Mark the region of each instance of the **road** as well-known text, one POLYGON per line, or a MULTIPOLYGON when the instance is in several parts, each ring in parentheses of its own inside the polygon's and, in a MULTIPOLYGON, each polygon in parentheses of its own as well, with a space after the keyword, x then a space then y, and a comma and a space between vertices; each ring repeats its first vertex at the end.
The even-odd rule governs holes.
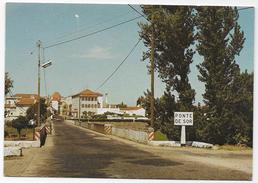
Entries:
POLYGON ((135 143, 109 136, 107 136, 81 128, 67 122, 54 122, 55 135, 48 137, 45 146, 41 148, 25 149, 23 157, 10 159, 4 161, 4 176, 10 176, 65 177, 109 178, 154 179, 189 179, 218 180, 251 180, 251 168, 245 168, 252 165, 252 160, 251 153, 244 154, 220 152, 217 158, 217 153, 212 150, 201 150, 197 149, 154 147, 135 143), (238 163, 242 165, 237 167, 238 163))

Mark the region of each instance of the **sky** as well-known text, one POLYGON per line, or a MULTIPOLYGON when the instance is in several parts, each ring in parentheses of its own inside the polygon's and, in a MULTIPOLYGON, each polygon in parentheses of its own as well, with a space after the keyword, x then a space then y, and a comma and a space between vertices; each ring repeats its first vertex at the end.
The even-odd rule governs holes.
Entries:
MULTIPOLYGON (((44 46, 46 46, 65 40, 90 33, 104 28, 130 19, 139 15, 127 5, 101 5, 79 4, 35 4, 7 3, 6 8, 6 36, 5 71, 9 73, 14 82, 13 93, 37 93, 37 56, 36 41, 41 40, 44 46)), ((138 22, 145 22, 144 18, 140 18, 131 22, 82 39, 71 42, 47 49, 45 49, 45 60, 52 59, 52 65, 41 72, 41 95, 50 95, 57 90, 63 96, 67 96, 75 94, 87 88, 95 91, 100 85, 114 70, 119 65, 139 39, 138 33, 139 29, 138 22)), ((150 78, 146 66, 147 62, 141 61, 143 51, 147 50, 141 42, 120 68, 113 76, 103 87, 98 90, 102 93, 108 93, 108 102, 113 103, 119 103, 123 101, 129 105, 136 105, 136 101, 150 85, 150 78)), ((243 72, 246 68, 250 73, 254 70, 253 66, 254 38, 254 9, 247 9, 239 12, 239 22, 245 34, 246 39, 241 55, 235 59, 243 72)), ((202 58, 197 54, 193 58, 194 62, 191 66, 191 72, 189 76, 191 84, 196 92, 195 103, 202 102, 202 95, 204 92, 204 84, 198 81, 197 75, 199 74, 196 65, 202 62, 202 58)), ((164 83, 161 82, 156 73, 155 84, 155 97, 160 97, 164 91, 164 83)), ((139 10, 140 6, 133 6, 139 10)))

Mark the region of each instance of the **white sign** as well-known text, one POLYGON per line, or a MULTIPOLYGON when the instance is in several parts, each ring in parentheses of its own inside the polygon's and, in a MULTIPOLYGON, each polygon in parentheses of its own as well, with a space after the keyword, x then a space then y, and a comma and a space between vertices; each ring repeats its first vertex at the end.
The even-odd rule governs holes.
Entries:
POLYGON ((174 125, 188 126, 192 126, 193 124, 193 112, 174 112, 174 125))

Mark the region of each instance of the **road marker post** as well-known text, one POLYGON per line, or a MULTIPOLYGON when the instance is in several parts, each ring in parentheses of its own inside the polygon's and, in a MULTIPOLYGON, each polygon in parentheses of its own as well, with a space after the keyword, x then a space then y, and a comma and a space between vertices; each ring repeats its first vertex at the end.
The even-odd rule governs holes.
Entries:
POLYGON ((155 136, 154 129, 150 127, 149 129, 148 127, 148 141, 150 141, 154 140, 155 137, 154 134, 155 136))
POLYGON ((174 112, 174 125, 182 126, 181 127, 181 135, 180 142, 181 146, 185 146, 186 144, 186 126, 192 126, 193 124, 193 112, 174 112))
POLYGON ((40 132, 38 131, 36 131, 34 137, 34 138, 36 141, 40 140, 40 132))

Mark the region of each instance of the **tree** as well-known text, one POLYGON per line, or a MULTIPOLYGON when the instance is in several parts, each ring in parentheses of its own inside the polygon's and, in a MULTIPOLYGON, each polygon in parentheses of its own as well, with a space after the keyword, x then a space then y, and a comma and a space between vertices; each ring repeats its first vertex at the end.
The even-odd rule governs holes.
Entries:
POLYGON ((190 72, 190 64, 194 61, 192 60, 194 52, 191 47, 194 43, 194 20, 193 7, 185 6, 150 6, 148 5, 143 7, 143 12, 151 23, 139 23, 141 29, 140 33, 140 37, 143 38, 145 46, 148 47, 148 51, 143 53, 143 60, 150 58, 151 44, 152 26, 155 40, 155 68, 158 72, 158 76, 165 82, 167 87, 178 93, 180 102, 180 111, 188 111, 192 109, 192 105, 195 95, 195 91, 191 87, 189 82, 188 75, 190 72))
MULTIPOLYGON (((136 104, 139 105, 140 105, 145 109, 146 117, 148 117, 149 118, 151 113, 150 108, 151 93, 148 89, 145 93, 144 91, 144 96, 140 96, 137 100, 136 104)), ((154 119, 156 115, 155 114, 155 109, 154 112, 154 119)), ((155 106, 156 101, 155 103, 154 101, 154 109, 156 105, 155 106)))
POLYGON ((122 102, 116 106, 120 107, 118 108, 126 108, 127 106, 128 105, 123 102, 122 102))
POLYGON ((5 95, 7 95, 10 91, 12 87, 13 89, 13 80, 11 80, 11 78, 9 76, 8 72, 5 72, 5 95))
MULTIPOLYGON (((37 118, 37 114, 38 102, 36 102, 36 103, 29 107, 26 112, 26 117, 28 120, 32 119, 36 120, 37 118)), ((44 98, 40 98, 40 119, 42 123, 47 117, 47 104, 46 106, 45 100, 44 98)))
POLYGON ((168 139, 171 140, 179 140, 180 138, 180 127, 178 126, 174 126, 174 112, 177 111, 178 105, 176 104, 175 97, 171 92, 169 88, 167 88, 163 95, 158 99, 157 98, 156 111, 156 121, 154 125, 154 126, 156 129, 160 129, 162 133, 166 134, 168 139))
POLYGON ((253 135, 253 81, 254 77, 253 72, 249 74, 246 70, 245 72, 241 73, 238 74, 233 83, 233 84, 231 91, 232 95, 233 93, 232 99, 230 104, 232 112, 235 116, 231 119, 235 121, 234 122, 231 127, 231 143, 238 144, 245 144, 252 147, 253 135))
POLYGON ((235 56, 240 54, 245 39, 244 34, 240 29, 239 25, 237 22, 238 16, 238 12, 236 8, 228 7, 197 7, 197 38, 198 42, 197 49, 198 53, 203 57, 203 62, 197 66, 199 70, 200 74, 198 77, 200 81, 205 83, 204 103, 207 105, 208 109, 204 134, 207 134, 207 139, 209 142, 221 144, 228 143, 232 143, 232 128, 239 123, 240 118, 237 117, 237 113, 234 112, 232 102, 235 96, 233 88, 236 80, 240 72, 239 66, 235 63, 235 56))
POLYGON ((27 127, 28 126, 28 122, 27 118, 23 116, 19 116, 18 118, 13 120, 12 122, 12 126, 14 129, 15 127, 19 135, 19 140, 21 135, 21 130, 27 127))

